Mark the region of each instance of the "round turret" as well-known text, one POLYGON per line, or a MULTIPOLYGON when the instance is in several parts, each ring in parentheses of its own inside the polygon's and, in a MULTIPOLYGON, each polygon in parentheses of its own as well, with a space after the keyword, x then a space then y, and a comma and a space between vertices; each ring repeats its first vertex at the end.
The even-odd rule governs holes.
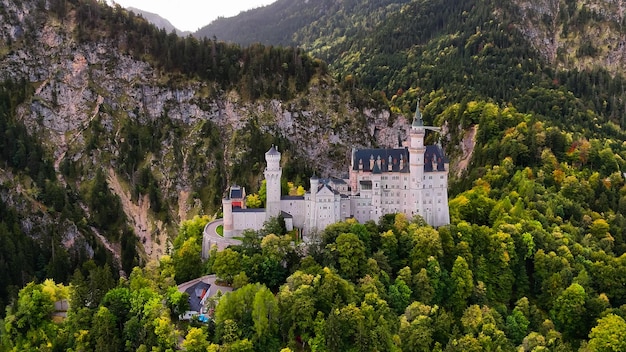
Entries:
POLYGON ((281 197, 281 182, 282 170, 280 166, 280 162, 281 154, 273 144, 272 147, 265 153, 266 163, 266 169, 264 173, 266 182, 266 215, 267 219, 280 215, 281 207, 280 203, 281 197))
POLYGON ((222 199, 223 213, 223 226, 224 234, 223 232, 224 237, 231 237, 233 232, 234 226, 232 207, 232 200, 227 197, 222 199))
POLYGON ((267 165, 267 169, 270 170, 278 170, 280 166, 280 162, 281 154, 273 144, 272 147, 265 153, 265 157, 267 165))

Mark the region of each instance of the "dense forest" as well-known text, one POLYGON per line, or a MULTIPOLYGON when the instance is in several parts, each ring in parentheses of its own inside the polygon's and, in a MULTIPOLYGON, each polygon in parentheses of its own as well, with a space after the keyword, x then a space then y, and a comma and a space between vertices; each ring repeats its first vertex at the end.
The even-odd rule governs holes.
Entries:
MULTIPOLYGON (((420 100, 425 122, 444 127, 445 133, 428 135, 429 142, 441 141, 454 163, 466 158, 467 167, 452 170, 450 192, 451 225, 433 229, 420 218, 388 213, 377 223, 360 224, 352 220, 337 223, 299 243, 286 233, 277 218, 267 222, 263 231, 245 233, 240 243, 201 261, 202 229, 212 217, 198 216, 183 222, 171 237, 171 248, 157 260, 148 260, 111 185, 111 172, 121 175, 133 200, 146 196, 152 217, 164 223, 176 222, 175 199, 164 186, 167 172, 156 168, 156 160, 166 159, 183 167, 170 173, 192 173, 191 190, 208 214, 216 213, 227 179, 256 190, 264 153, 272 143, 284 150, 297 148, 283 136, 275 136, 270 122, 252 118, 226 142, 218 126, 207 120, 191 128, 166 116, 151 120, 142 109, 119 111, 113 102, 104 103, 84 129, 84 159, 64 157, 56 169, 53 152, 19 112, 34 102, 39 82, 6 78, 0 86, 0 328, 0 350, 97 351, 175 350, 206 351, 618 351, 626 349, 626 132, 625 77, 602 66, 578 69, 571 61, 602 57, 602 46, 592 44, 575 49, 573 58, 561 53, 562 67, 543 58, 515 26, 517 13, 505 4, 497 8, 492 1, 384 1, 377 7, 368 2, 345 1, 313 16, 306 6, 295 17, 303 30, 289 39, 307 49, 256 44, 243 47, 213 39, 179 38, 120 8, 89 0, 33 1, 39 10, 18 42, 0 42, 0 59, 36 41, 35 30, 52 16, 56 22, 76 25, 71 35, 79 43, 108 42, 113 49, 154 66, 163 86, 182 87, 191 82, 205 82, 204 99, 234 92, 245 102, 272 99, 285 103, 306 105, 314 82, 337 80, 330 90, 358 106, 389 110, 393 119, 410 115, 420 100), (209 303, 213 309, 209 323, 179 321, 189 298, 174 285, 205 274, 214 274, 237 290, 209 303), (82 235, 72 247, 59 235, 64 224, 73 224, 82 235), (225 143, 247 145, 232 161, 225 161, 225 143), (25 226, 24 214, 31 212, 44 219, 40 227, 25 226), (98 235, 119 247, 119 261, 104 247, 98 235), (54 304, 69 299, 66 318, 54 304)), ((603 18, 588 8, 566 0, 557 23, 573 36, 603 18)), ((284 166, 284 179, 300 185, 312 172, 309 161, 294 154, 284 166)), ((623 23, 610 23, 616 33, 623 31, 623 23)), ((342 121, 344 125, 362 126, 362 121, 342 121)))
MULTIPOLYGON (((278 1, 266 7, 245 12, 233 18, 220 19, 195 33, 199 37, 214 37, 236 43, 296 44, 301 46, 328 63, 338 80, 350 87, 361 87, 390 100, 398 93, 416 89, 423 95, 435 91, 446 97, 446 104, 473 99, 492 100, 500 104, 514 103, 520 111, 545 115, 541 108, 551 109, 553 105, 530 101, 534 96, 573 93, 560 98, 610 119, 624 127, 625 105, 624 71, 609 72, 601 65, 612 46, 619 46, 619 42, 607 42, 605 37, 593 45, 584 40, 570 48, 560 48, 554 62, 550 62, 535 49, 518 29, 522 14, 517 1, 459 1, 455 0, 413 1, 392 1, 292 2, 278 1), (262 31, 237 30, 261 24, 262 31), (589 68, 578 64, 586 61, 597 62, 589 68), (558 70, 556 66, 566 66, 566 70, 558 70)), ((612 11, 608 2, 577 6, 577 1, 560 1, 554 5, 536 4, 545 15, 531 23, 536 27, 523 29, 546 35, 558 27, 560 39, 585 38, 585 31, 604 27, 620 39, 626 31, 624 24, 606 13, 612 11), (553 7, 560 9, 554 16, 551 12, 553 7)), ((407 114, 414 110, 415 96, 410 96, 406 105, 391 103, 407 114)), ((573 115, 556 110, 549 118, 573 115)))

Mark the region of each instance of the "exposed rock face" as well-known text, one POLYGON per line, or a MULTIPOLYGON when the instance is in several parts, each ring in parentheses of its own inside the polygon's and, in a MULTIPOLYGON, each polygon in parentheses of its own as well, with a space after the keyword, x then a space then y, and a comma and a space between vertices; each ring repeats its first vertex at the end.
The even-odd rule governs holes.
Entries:
POLYGON ((21 230, 36 240, 40 240, 41 235, 45 233, 55 233, 60 236, 61 242, 68 250, 72 255, 81 252, 88 256, 93 256, 94 251, 76 225, 67 220, 60 222, 48 213, 46 207, 34 199, 33 190, 25 188, 20 182, 20 179, 8 171, 0 168, 0 199, 4 203, 10 206, 23 216, 21 219, 21 230))
MULTIPOLYGON (((516 22, 516 27, 548 61, 562 68, 569 69, 573 68, 584 69, 601 66, 613 73, 623 73, 626 65, 626 2, 622 0, 588 0, 584 1, 546 0, 512 0, 511 4, 516 18, 521 19, 516 22), (587 55, 592 51, 594 55, 587 55)), ((502 15, 507 10, 500 10, 502 15)))
MULTIPOLYGON (((108 170, 119 156, 119 134, 126 119, 142 123, 163 119, 173 120, 183 129, 183 140, 167 139, 162 147, 163 153, 152 156, 150 167, 159 177, 159 186, 171 205, 182 209, 169 209, 175 217, 172 224, 161 224, 148 214, 144 198, 132 199, 120 184, 110 185, 115 175, 109 177, 109 185, 124 201, 127 215, 146 246, 143 251, 149 258, 164 254, 167 240, 167 225, 175 225, 186 217, 189 203, 197 203, 192 199, 181 205, 178 195, 191 193, 194 174, 187 168, 188 160, 208 151, 195 151, 193 147, 196 139, 201 138, 198 127, 205 121, 210 121, 219 127, 223 141, 226 166, 240 151, 253 146, 231 145, 228 141, 252 119, 259 121, 263 130, 282 136, 301 149, 292 152, 305 158, 310 165, 324 175, 346 173, 351 146, 396 146, 399 139, 404 140, 408 128, 407 119, 396 117, 391 125, 389 111, 359 110, 330 83, 313 82, 307 94, 287 102, 275 100, 242 103, 235 92, 202 93, 216 90, 210 83, 187 80, 170 85, 168 78, 146 63, 121 54, 111 40, 81 43, 74 38, 74 21, 60 22, 51 15, 42 26, 31 17, 36 10, 34 2, 23 1, 18 4, 9 0, 0 0, 0 79, 27 79, 35 88, 34 98, 19 108, 19 115, 32 134, 40 136, 55 158, 60 180, 65 182, 59 170, 60 161, 66 156, 89 171, 99 167, 108 170), (95 121, 100 124, 105 144, 95 152, 86 152, 87 129, 95 121), (183 164, 176 163, 172 156, 173 144, 178 144, 183 156, 183 164), (10 51, 2 48, 19 41, 24 45, 13 45, 10 51)), ((88 182, 91 175, 85 174, 78 182, 88 182)))

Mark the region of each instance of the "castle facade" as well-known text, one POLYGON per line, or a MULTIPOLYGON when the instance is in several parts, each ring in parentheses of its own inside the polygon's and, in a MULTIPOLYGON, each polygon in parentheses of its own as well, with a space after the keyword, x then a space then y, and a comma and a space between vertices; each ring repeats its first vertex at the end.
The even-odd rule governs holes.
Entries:
POLYGON ((288 230, 295 228, 301 229, 304 236, 324 229, 330 224, 352 218, 362 223, 372 220, 377 222, 385 213, 404 213, 409 218, 418 215, 422 216, 428 224, 436 227, 449 224, 450 220, 448 204, 448 179, 449 163, 440 145, 424 145, 426 130, 439 130, 438 128, 424 125, 418 105, 409 134, 409 139, 402 148, 380 149, 353 149, 348 178, 333 178, 321 180, 314 176, 310 180, 310 190, 303 196, 281 196, 281 180, 280 153, 273 145, 265 155, 267 166, 264 174, 266 181, 266 209, 245 209, 245 190, 238 186, 231 186, 223 202, 224 237, 237 236, 247 229, 259 230, 264 222, 272 217, 282 215, 288 230))

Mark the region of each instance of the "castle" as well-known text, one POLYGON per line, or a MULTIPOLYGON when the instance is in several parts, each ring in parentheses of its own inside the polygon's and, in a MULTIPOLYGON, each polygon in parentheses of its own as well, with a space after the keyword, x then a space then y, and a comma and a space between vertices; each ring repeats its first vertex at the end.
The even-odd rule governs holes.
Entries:
POLYGON ((348 179, 334 178, 321 180, 314 176, 310 178, 310 190, 303 196, 281 196, 281 180, 282 170, 280 166, 281 153, 273 145, 265 155, 267 164, 264 174, 266 181, 266 209, 245 209, 245 189, 238 186, 231 186, 223 202, 224 237, 237 236, 247 229, 259 230, 270 217, 283 216, 288 231, 294 228, 301 229, 304 236, 316 231, 321 231, 329 225, 352 217, 362 223, 371 220, 378 221, 382 215, 390 213, 403 213, 410 218, 416 215, 421 215, 428 224, 435 227, 450 224, 447 190, 449 163, 440 145, 424 145, 424 141, 426 130, 440 130, 436 127, 424 126, 418 103, 414 119, 409 132, 409 139, 402 148, 382 149, 353 149, 348 179))

